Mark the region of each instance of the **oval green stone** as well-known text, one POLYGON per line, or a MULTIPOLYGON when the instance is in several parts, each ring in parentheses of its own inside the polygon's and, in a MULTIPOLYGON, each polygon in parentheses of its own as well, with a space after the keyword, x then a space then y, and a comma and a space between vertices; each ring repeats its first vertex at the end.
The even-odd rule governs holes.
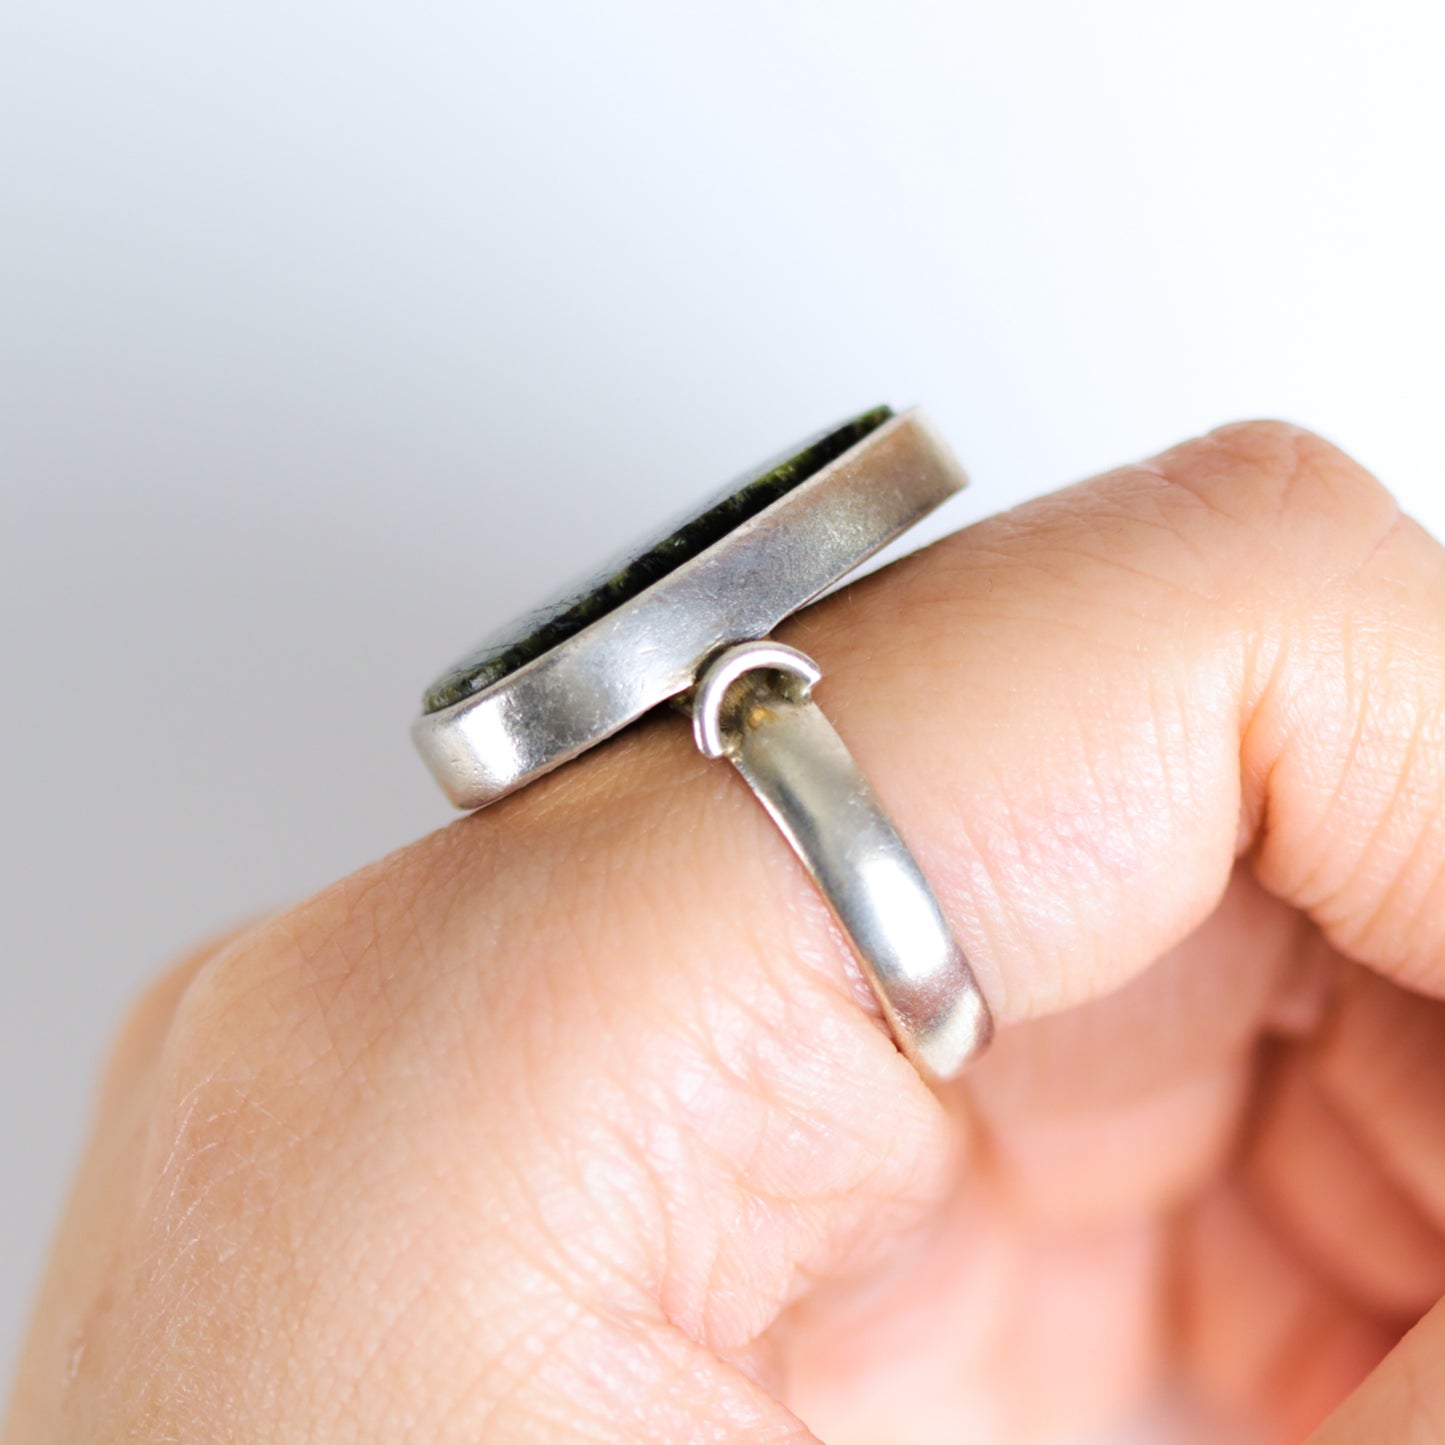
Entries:
POLYGON ((484 638, 475 649, 438 679, 424 694, 424 713, 437 712, 487 688, 585 628, 694 557, 822 469, 891 418, 893 409, 882 405, 826 431, 746 474, 655 534, 636 543, 596 571, 560 590, 550 599, 484 638))

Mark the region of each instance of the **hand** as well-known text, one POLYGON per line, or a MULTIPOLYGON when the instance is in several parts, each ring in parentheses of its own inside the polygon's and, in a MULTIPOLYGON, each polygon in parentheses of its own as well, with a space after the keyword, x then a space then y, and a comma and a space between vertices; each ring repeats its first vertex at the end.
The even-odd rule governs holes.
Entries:
POLYGON ((576 763, 179 966, 133 1012, 106 1073, 94 1136, 57 1245, 20 1375, 5 1442, 769 1442, 1016 1442, 1094 1429, 1163 1388, 1214 1413, 1217 1439, 1298 1440, 1349 1393, 1318 1442, 1436 1441, 1444 1407, 1445 1193, 1445 915, 1445 553, 1348 459, 1311 435, 1270 423, 1228 429, 958 534, 800 614, 777 633, 823 665, 819 696, 934 881, 1001 1025, 992 1055, 936 1096, 895 1051, 820 898, 732 770, 697 757, 683 723, 665 710, 576 763))

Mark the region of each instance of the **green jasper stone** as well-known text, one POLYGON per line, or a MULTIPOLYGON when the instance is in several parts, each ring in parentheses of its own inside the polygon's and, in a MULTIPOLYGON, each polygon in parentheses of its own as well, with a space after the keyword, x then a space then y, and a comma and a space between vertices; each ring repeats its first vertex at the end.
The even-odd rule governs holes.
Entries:
POLYGON ((422 704, 426 714, 439 711, 482 691, 595 622, 718 541, 822 469, 892 417, 891 407, 879 406, 825 432, 770 461, 716 493, 679 520, 633 546, 596 571, 490 635, 428 688, 422 704))

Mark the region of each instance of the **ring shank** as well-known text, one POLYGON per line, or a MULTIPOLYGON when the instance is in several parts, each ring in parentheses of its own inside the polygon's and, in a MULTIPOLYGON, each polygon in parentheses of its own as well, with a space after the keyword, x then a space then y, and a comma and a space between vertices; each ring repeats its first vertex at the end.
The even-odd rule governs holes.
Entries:
POLYGON ((835 730, 808 694, 818 670, 809 658, 773 642, 732 647, 717 657, 700 679, 694 699, 694 726, 700 742, 706 730, 723 739, 723 751, 759 798, 815 881, 862 964, 898 1044, 924 1076, 939 1082, 952 1078, 986 1047, 992 1032, 991 1016, 966 958, 918 864, 835 730))

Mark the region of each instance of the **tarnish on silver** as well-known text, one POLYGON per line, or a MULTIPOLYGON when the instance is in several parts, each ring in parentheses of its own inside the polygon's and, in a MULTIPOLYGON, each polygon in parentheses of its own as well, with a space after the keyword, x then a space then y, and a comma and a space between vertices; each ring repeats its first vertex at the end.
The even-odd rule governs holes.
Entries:
POLYGON ((708 757, 726 757, 751 787, 811 875, 851 945, 879 1001, 898 1047, 928 1080, 950 1080, 986 1048, 992 1034, 991 1015, 970 968, 917 861, 882 808, 836 731, 810 697, 821 671, 807 655, 769 640, 726 648, 708 663, 692 695, 694 735, 699 749, 708 757))
POLYGON ((450 800, 460 808, 480 808, 567 761, 691 686, 704 659, 725 645, 764 637, 784 618, 809 602, 960 489, 967 479, 948 448, 916 408, 886 422, 830 464, 666 576, 573 636, 475 695, 417 720, 412 733, 421 754, 450 800))

